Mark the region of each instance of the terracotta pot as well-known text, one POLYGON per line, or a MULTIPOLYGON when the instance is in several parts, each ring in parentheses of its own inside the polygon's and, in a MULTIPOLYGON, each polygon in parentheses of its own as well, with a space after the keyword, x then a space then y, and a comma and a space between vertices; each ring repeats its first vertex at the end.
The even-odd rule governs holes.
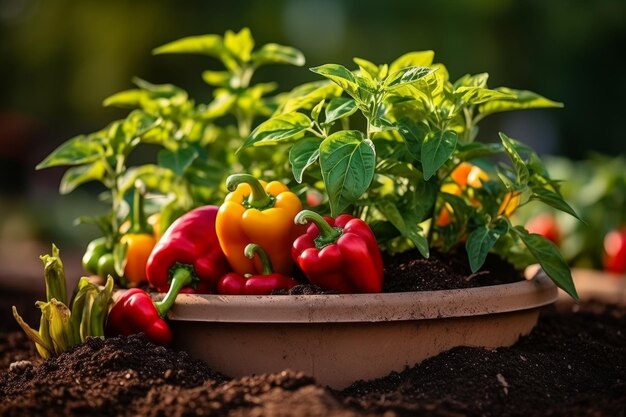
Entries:
POLYGON ((557 297, 556 287, 545 275, 539 274, 534 279, 510 284, 468 289, 399 293, 343 295, 262 296, 179 295, 169 317, 174 334, 176 346, 205 361, 213 368, 233 377, 292 369, 303 371, 315 377, 319 383, 341 389, 356 380, 380 377, 414 364, 456 346, 476 346, 490 348, 513 345, 521 335, 528 334, 536 324, 540 308, 555 301, 557 297))

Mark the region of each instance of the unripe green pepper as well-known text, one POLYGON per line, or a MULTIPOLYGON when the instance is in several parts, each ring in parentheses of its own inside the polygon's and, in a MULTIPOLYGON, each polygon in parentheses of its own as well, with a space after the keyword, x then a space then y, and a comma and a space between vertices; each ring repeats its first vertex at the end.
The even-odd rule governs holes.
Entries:
POLYGON ((118 277, 115 268, 115 261, 113 253, 105 253, 98 259, 96 272, 98 276, 102 277, 106 277, 110 275, 114 277, 118 277))
POLYGON ((101 257, 110 251, 107 246, 107 242, 105 237, 101 237, 91 241, 88 245, 86 250, 82 258, 82 265, 85 270, 93 274, 98 274, 98 264, 101 257))

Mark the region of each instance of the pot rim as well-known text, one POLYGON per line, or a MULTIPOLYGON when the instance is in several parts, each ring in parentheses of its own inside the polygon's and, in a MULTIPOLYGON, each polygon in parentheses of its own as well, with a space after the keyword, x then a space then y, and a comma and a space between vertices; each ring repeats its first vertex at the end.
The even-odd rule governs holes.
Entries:
MULTIPOLYGON (((199 321, 233 323, 330 323, 400 321, 473 316, 516 311, 536 308, 550 304, 557 300, 558 294, 556 286, 541 270, 533 278, 513 283, 462 289, 369 294, 284 295, 241 296, 203 294, 179 294, 173 307, 168 314, 168 319, 176 321, 199 321)), ((163 296, 155 294, 155 300, 163 296)))

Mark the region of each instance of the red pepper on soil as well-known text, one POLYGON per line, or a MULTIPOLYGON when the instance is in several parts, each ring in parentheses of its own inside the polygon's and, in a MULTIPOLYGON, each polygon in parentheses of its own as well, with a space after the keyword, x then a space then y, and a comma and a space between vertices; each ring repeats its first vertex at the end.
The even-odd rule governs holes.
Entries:
POLYGON ((266 295, 275 290, 287 290, 300 283, 292 278, 282 274, 273 272, 271 262, 266 252, 258 244, 248 244, 244 250, 245 256, 250 259, 254 258, 254 254, 258 255, 262 265, 262 274, 257 275, 245 276, 234 272, 224 275, 220 280, 218 284, 218 293, 228 295, 266 295))
POLYGON ((164 298, 162 301, 156 303, 152 301, 150 295, 143 290, 136 288, 125 291, 110 311, 107 319, 106 330, 106 334, 111 336, 118 335, 122 335, 126 336, 137 333, 143 332, 150 340, 156 344, 167 346, 171 344, 172 338, 171 330, 168 325, 162 317, 166 314, 176 297, 179 291, 175 291, 176 295, 164 298))
POLYGON ((382 291, 383 275, 383 268, 382 257, 374 235, 369 227, 364 221, 346 214, 341 215, 334 219, 327 217, 323 218, 317 213, 308 210, 304 210, 296 215, 294 221, 299 224, 312 223, 305 234, 296 239, 292 247, 292 256, 311 283, 328 290, 335 290, 341 293, 377 293, 382 291))
POLYGON ((170 226, 154 248, 147 262, 146 273, 149 283, 159 291, 164 292, 174 285, 174 281, 183 281, 185 285, 181 285, 180 288, 191 286, 198 292, 215 292, 218 280, 231 269, 219 244, 215 230, 215 221, 219 208, 215 206, 204 206, 192 210, 179 218, 170 226))

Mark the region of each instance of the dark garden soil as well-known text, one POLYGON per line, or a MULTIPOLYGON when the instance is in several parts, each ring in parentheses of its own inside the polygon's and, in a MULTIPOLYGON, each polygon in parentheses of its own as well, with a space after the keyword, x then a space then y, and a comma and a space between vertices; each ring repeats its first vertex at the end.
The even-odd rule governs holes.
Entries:
MULTIPOLYGON (((16 303, 33 325, 36 312, 28 313, 28 298, 0 294, 0 416, 48 415, 53 416, 136 416, 369 416, 626 416, 626 308, 590 303, 560 311, 552 307, 544 310, 536 329, 512 347, 493 350, 461 347, 438 355, 400 373, 393 373, 382 379, 356 383, 341 392, 318 385, 310 376, 287 370, 280 373, 232 379, 212 371, 209 364, 193 360, 185 353, 152 345, 141 335, 126 338, 92 339, 58 357, 44 362, 37 359, 33 348, 14 323, 9 306, 16 303)), ((448 281, 450 264, 440 260, 427 268, 439 272, 441 281, 448 281)), ((460 286, 484 285, 486 273, 482 273, 468 280, 461 276, 460 286)), ((485 269, 495 271, 507 267, 491 259, 485 269)), ((394 275, 402 275, 402 262, 398 262, 394 275)), ((418 289, 435 289, 417 282, 418 289)), ((405 288, 400 284, 387 289, 405 288)))

